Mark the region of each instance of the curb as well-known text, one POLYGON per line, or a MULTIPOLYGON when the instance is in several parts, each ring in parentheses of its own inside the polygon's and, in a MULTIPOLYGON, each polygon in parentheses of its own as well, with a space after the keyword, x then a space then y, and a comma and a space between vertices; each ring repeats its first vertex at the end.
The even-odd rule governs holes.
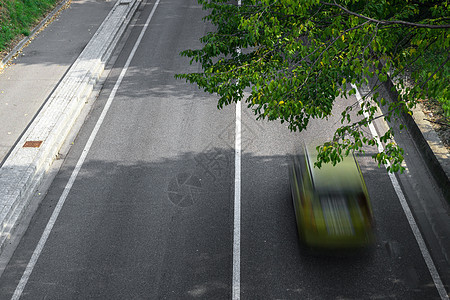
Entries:
MULTIPOLYGON (((406 129, 410 132, 414 142, 422 155, 431 173, 435 179, 445 198, 450 204, 450 157, 445 147, 442 143, 437 134, 430 125, 423 122, 423 113, 420 108, 416 107, 413 111, 413 116, 403 112, 402 115, 406 125, 406 129)), ((383 84, 392 102, 399 98, 399 93, 395 87, 389 75, 387 80, 383 84)))
POLYGON ((21 50, 25 47, 49 24, 64 10, 70 6, 72 0, 63 0, 31 31, 29 35, 21 40, 0 62, 0 71, 4 69, 12 59, 13 59, 19 54, 21 50))
POLYGON ((81 111, 95 84, 101 75, 115 47, 141 2, 137 0, 118 0, 87 45, 51 94, 40 112, 12 150, 0 169, 0 253, 4 248, 10 236, 16 228, 44 176, 57 156, 59 151, 81 111))

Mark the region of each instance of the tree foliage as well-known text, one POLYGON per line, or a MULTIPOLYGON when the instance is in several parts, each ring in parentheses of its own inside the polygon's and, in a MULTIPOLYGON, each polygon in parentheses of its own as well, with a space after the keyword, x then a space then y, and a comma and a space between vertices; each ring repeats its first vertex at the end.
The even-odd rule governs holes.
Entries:
MULTIPOLYGON (((389 121, 411 111, 418 99, 426 97, 438 97, 450 113, 448 63, 450 59, 450 7, 448 1, 425 0, 242 0, 241 6, 222 0, 198 0, 208 12, 205 21, 212 23, 217 29, 201 38, 203 45, 201 49, 185 50, 181 54, 202 65, 202 72, 175 75, 199 86, 207 92, 219 94, 218 107, 243 100, 254 112, 257 119, 280 120, 287 123, 290 130, 300 131, 306 128, 311 118, 328 118, 336 100, 356 93, 355 87, 368 84, 368 78, 376 78, 377 82, 361 102, 348 106, 341 114, 341 126, 330 141, 319 147, 319 164, 330 161, 334 164, 353 151, 362 151, 363 145, 377 145, 380 141, 368 134, 366 128, 377 116, 378 107, 383 108, 381 117, 389 121), (390 78, 396 78, 397 89, 404 91, 396 102, 387 102, 379 93, 379 87, 390 78), (352 111, 359 117, 351 119, 352 111), (244 90, 249 91, 249 95, 244 97, 244 90), (428 68, 424 75, 423 65, 428 68), (419 63, 421 72, 416 72, 419 63), (409 84, 405 83, 406 73, 409 84)), ((385 145, 385 151, 374 156, 379 164, 391 163, 390 171, 399 171, 403 158, 403 150, 393 142, 394 128, 379 138, 385 145)))

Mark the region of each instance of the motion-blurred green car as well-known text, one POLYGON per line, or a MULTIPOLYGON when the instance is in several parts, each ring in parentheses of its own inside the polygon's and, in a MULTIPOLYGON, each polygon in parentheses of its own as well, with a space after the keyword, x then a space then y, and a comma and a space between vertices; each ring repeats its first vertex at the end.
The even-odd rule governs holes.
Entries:
POLYGON ((356 159, 353 155, 345 157, 343 161, 333 166, 329 164, 322 164, 320 169, 314 166, 317 156, 316 150, 309 152, 305 147, 304 154, 295 156, 290 169, 290 183, 298 231, 300 240, 306 245, 313 248, 327 248, 331 249, 348 248, 360 248, 368 246, 373 243, 374 239, 373 226, 374 228, 372 210, 366 186, 356 159))

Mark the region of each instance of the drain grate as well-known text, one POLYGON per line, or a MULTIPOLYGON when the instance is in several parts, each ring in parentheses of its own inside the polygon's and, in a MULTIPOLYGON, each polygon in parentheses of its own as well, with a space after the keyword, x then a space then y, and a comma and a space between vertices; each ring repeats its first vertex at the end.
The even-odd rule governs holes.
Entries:
POLYGON ((25 147, 32 148, 39 148, 43 142, 44 141, 26 141, 23 146, 25 149, 25 147))

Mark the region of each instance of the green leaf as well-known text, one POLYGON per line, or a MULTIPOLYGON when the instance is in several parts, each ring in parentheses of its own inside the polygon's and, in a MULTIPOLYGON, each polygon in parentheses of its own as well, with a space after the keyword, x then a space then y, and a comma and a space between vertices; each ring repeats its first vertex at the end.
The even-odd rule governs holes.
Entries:
MULTIPOLYGON (((363 149, 365 145, 376 146, 376 141, 365 136, 366 121, 360 119, 364 110, 374 119, 378 106, 384 106, 390 112, 384 117, 388 121, 393 121, 413 107, 418 98, 431 98, 441 105, 445 116, 450 116, 449 90, 450 64, 446 63, 450 46, 448 29, 424 28, 422 24, 444 24, 450 17, 447 1, 435 1, 432 6, 426 1, 391 1, 335 0, 345 10, 318 0, 253 1, 243 0, 242 6, 230 5, 226 0, 198 0, 208 14, 203 20, 216 28, 202 36, 200 48, 184 50, 181 55, 187 57, 194 66, 199 66, 199 73, 177 74, 176 78, 195 84, 206 92, 218 94, 218 108, 243 100, 254 111, 256 119, 278 120, 294 132, 307 129, 310 118, 327 118, 340 106, 333 107, 341 100, 335 98, 355 95, 356 89, 348 88, 347 83, 370 85, 375 81, 387 82, 389 78, 403 78, 408 72, 413 86, 394 104, 380 97, 378 87, 374 89, 365 103, 357 112, 358 118, 353 120, 349 110, 341 114, 341 126, 335 132, 331 141, 335 152, 327 151, 323 157, 323 163, 332 158, 333 163, 338 161, 341 153, 363 149), (356 15, 361 14, 382 22, 370 22, 356 15), (409 22, 407 26, 402 23, 389 23, 391 19, 409 22), (251 91, 250 97, 243 91, 251 91), (236 48, 243 50, 238 55, 236 48)), ((390 148, 389 152, 374 158, 380 164, 392 161, 391 170, 401 170, 402 153, 398 148, 390 148)), ((405 87, 404 82, 400 81, 397 87, 405 87)), ((388 135, 383 140, 388 141, 388 135)))

